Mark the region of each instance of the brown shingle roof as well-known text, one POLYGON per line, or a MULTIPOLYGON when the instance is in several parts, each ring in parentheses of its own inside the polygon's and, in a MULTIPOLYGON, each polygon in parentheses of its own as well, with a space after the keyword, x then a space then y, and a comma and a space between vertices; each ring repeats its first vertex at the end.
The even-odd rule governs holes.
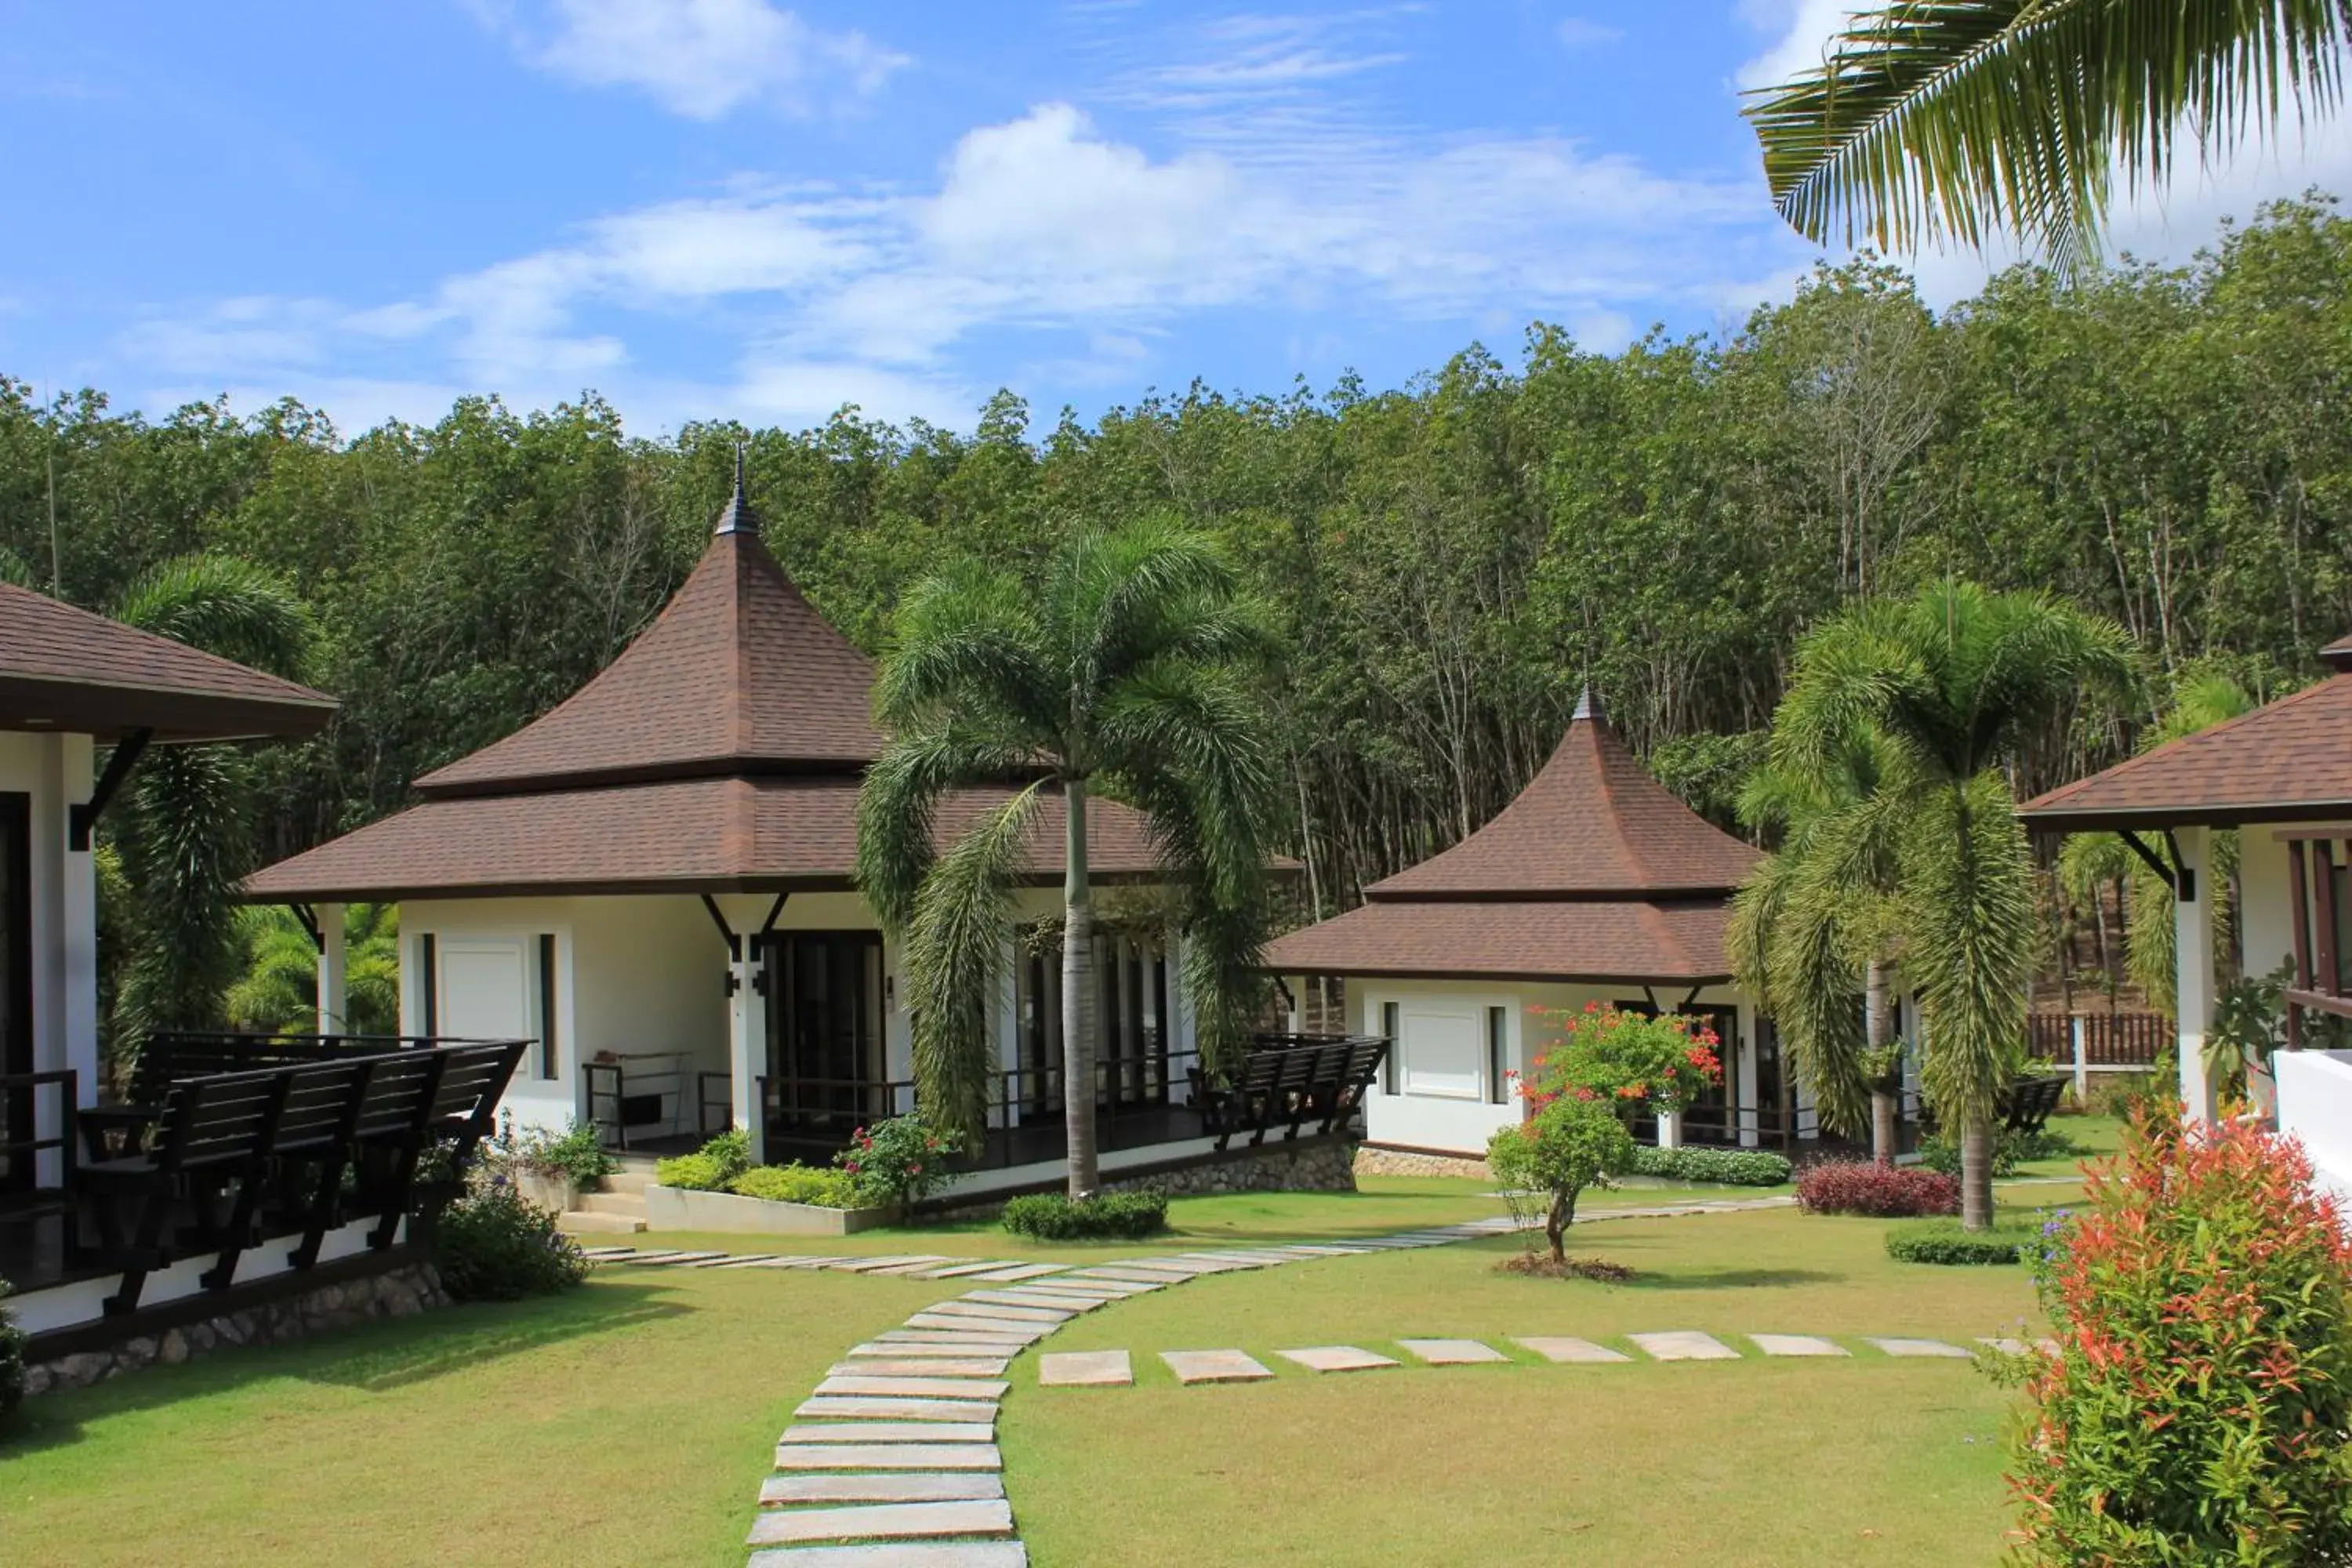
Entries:
MULTIPOLYGON (((694 778, 587 790, 435 799, 257 872, 247 884, 247 896, 262 900, 361 900, 566 893, 848 888, 856 853, 857 782, 835 777, 694 778)), ((1147 824, 1139 814, 1112 801, 1089 802, 1090 867, 1097 876, 1117 879, 1152 874, 1159 865, 1147 824)), ((1062 877, 1064 816, 1058 796, 1046 798, 1033 830, 1033 873, 1039 880, 1062 877)), ((1012 793, 997 789, 961 792, 943 803, 936 819, 943 842, 1012 793)))
POLYGON ((1266 967, 1283 973, 1579 981, 1722 981, 1731 973, 1725 948, 1726 908, 1720 898, 1671 902, 1642 900, 1379 902, 1276 940, 1267 950, 1266 967))
POLYGON ((1528 786, 1492 821, 1454 847, 1366 890, 1373 901, 1465 898, 1534 899, 1726 892, 1739 886, 1760 857, 1758 851, 1705 821, 1656 782, 1623 745, 1588 696, 1552 756, 1528 786))
MULTIPOLYGON (((2245 715, 2168 743, 2038 797, 2021 809, 2024 819, 2035 830, 2054 832, 2289 820, 2352 815, 2352 675, 2339 674, 2245 715)), ((2329 647, 2352 656, 2352 637, 2329 647)))
POLYGON ((783 772, 856 772, 877 755, 884 741, 871 721, 872 664, 810 606, 760 539, 740 499, 730 504, 703 557, 657 619, 607 668, 569 699, 520 731, 416 781, 427 796, 488 794, 670 778, 783 772))
POLYGON ((67 731, 113 739, 137 730, 152 729, 158 741, 194 741, 307 736, 331 719, 337 703, 321 693, 180 643, 88 612, 25 588, 0 583, 0 729, 67 731))

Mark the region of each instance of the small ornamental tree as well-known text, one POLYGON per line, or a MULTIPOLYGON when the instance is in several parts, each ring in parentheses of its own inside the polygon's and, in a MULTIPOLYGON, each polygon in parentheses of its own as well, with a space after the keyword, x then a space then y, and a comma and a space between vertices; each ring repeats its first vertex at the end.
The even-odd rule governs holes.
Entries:
POLYGON ((2334 1201, 2309 1189, 2310 1165, 2297 1143, 2246 1124, 2182 1126, 2169 1117, 2136 1122, 2119 1155, 2091 1171, 2084 1211, 2049 1226, 2036 1262, 2038 1287, 2057 1336, 2057 1353, 2034 1359, 2026 1386, 2036 1408, 2021 1431, 2010 1485, 2022 1507, 2020 1556, 2027 1563, 2291 1564, 2352 1563, 2352 1254, 2334 1201))
POLYGON ((1721 1079, 1717 1036, 1703 1021, 1680 1015, 1653 1016, 1622 1011, 1594 1001, 1579 1012, 1530 1008, 1531 1016, 1559 1030, 1563 1038, 1532 1062, 1533 1071, 1521 1091, 1532 1115, 1561 1097, 1602 1100, 1628 1118, 1644 1113, 1665 1117, 1686 1109, 1705 1088, 1721 1079))
POLYGON ((1490 1140, 1487 1154, 1491 1173, 1507 1192, 1540 1194, 1546 1197, 1545 1229, 1553 1261, 1565 1263, 1564 1238, 1580 1192, 1630 1165, 1635 1145, 1622 1120, 1600 1098, 1566 1094, 1549 1100, 1522 1124, 1498 1130, 1490 1140))

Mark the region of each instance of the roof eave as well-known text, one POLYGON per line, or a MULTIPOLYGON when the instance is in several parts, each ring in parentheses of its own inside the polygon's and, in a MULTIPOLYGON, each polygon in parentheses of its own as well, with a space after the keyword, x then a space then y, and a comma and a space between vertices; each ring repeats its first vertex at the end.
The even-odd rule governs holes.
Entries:
POLYGON ((0 728, 41 732, 81 733, 110 741, 141 730, 152 731, 157 741, 175 743, 259 740, 298 740, 316 734, 332 720, 341 704, 324 694, 289 686, 303 695, 281 698, 13 673, 0 676, 0 728))
POLYGON ((2326 820, 2352 815, 2352 798, 2335 797, 2305 801, 2125 806, 2095 805, 2039 808, 2030 805, 2020 810, 2020 817, 2031 833, 2046 836, 2103 831, 2139 831, 2192 826, 2233 827, 2241 825, 2326 820))

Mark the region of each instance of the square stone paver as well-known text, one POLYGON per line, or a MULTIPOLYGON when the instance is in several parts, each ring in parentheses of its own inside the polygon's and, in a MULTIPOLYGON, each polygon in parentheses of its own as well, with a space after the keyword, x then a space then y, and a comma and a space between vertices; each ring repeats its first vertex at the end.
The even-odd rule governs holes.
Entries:
POLYGON ((992 1281, 1013 1281, 1038 1278, 1065 1271, 1067 1265, 1031 1264, 1017 1264, 986 1271, 977 1271, 967 1277, 992 1281))
POLYGON ((791 1442, 777 1447, 774 1468, 780 1471, 881 1470, 935 1472, 1002 1470, 1001 1452, 993 1442, 978 1444, 905 1443, 894 1445, 848 1444, 829 1442, 791 1442))
POLYGON ((1055 1327, 1075 1315, 1071 1309, 1014 1305, 978 1300, 968 1296, 936 1304, 928 1310, 929 1315, 1010 1323, 1026 1323, 1034 1327, 1055 1327))
POLYGON ((1268 1369, 1241 1350, 1218 1350, 1162 1352, 1160 1356, 1183 1384, 1258 1381, 1273 1376, 1268 1369))
POLYGON ((819 1503, 897 1503, 931 1501, 983 1500, 1005 1497, 1002 1477, 982 1473, 929 1473, 913 1472, 867 1475, 806 1474, 772 1476, 763 1482, 759 1501, 766 1507, 819 1503))
POLYGON ((874 1376, 860 1374, 827 1377, 814 1391, 821 1395, 840 1395, 929 1398, 950 1400, 1001 1400, 1010 1386, 1003 1380, 928 1376, 874 1376))
POLYGON ((1336 1345, 1276 1351, 1277 1355, 1318 1373, 1336 1373, 1392 1367, 1400 1364, 1396 1360, 1352 1346, 1336 1345))
POLYGON ((1128 1386, 1134 1380, 1129 1352, 1125 1349, 1096 1352, 1044 1353, 1039 1360, 1039 1382, 1042 1386, 1128 1386))
POLYGON ((795 1416, 806 1420, 872 1420, 967 1423, 992 1416, 995 1405, 973 1400, 881 1397, 818 1394, 803 1401, 795 1409, 795 1416))
POLYGON ((969 1316, 944 1312, 926 1311, 912 1315, 907 1321, 908 1328, 941 1330, 963 1333, 976 1338, 993 1337, 1017 1340, 1024 1343, 1045 1335, 1059 1324, 969 1316))
POLYGON ((893 1376, 1002 1377, 1009 1366, 1008 1358, 981 1358, 950 1356, 892 1358, 864 1356, 853 1350, 851 1359, 830 1367, 827 1376, 893 1376))
POLYGON ((1528 1336, 1514 1338, 1515 1342, 1555 1363, 1628 1363, 1633 1357, 1585 1339, 1570 1336, 1528 1336))
POLYGON ((1066 1315, 1093 1310, 1106 1303, 1100 1296, 1084 1293, 1060 1293, 1045 1285, 992 1290, 977 1290, 966 1293, 962 1300, 985 1304, 1021 1308, 1050 1310, 1066 1315))
POLYGON ((905 1540, 961 1536, 1003 1536, 1012 1534, 1012 1514, 1008 1501, 998 1500, 931 1502, 809 1509, 764 1513, 754 1522, 748 1543, 756 1546, 866 1540, 905 1540))
POLYGON ((1971 1352, 1963 1348, 1933 1339, 1872 1337, 1865 1336, 1866 1342, 1890 1356, 1904 1358, 1970 1359, 1971 1352))
POLYGON ((1678 1331, 1628 1334, 1626 1338, 1649 1355, 1661 1362, 1685 1361, 1730 1360, 1739 1359, 1738 1352, 1705 1332, 1678 1331))
POLYGON ((1021 1267, 1018 1263, 1006 1260, 989 1261, 966 1261, 945 1265, 925 1267, 915 1271, 913 1277, 929 1279, 950 1279, 980 1274, 992 1270, 1021 1267))
POLYGON ((1480 1342, 1465 1339, 1405 1339, 1398 1342, 1402 1348, 1421 1361, 1433 1365, 1454 1365, 1507 1363, 1508 1357, 1480 1342))
POLYGON ((1030 1568, 1024 1545, 1016 1539, 978 1542, 902 1542, 831 1546, 804 1546, 754 1552, 748 1560, 749 1568, 1030 1568))
POLYGON ((970 1420, 961 1423, 864 1421, 837 1425, 797 1424, 788 1427, 781 1442, 786 1445, 812 1444, 850 1446, 878 1444, 951 1445, 956 1444, 992 1445, 994 1441, 993 1407, 974 1413, 970 1420))
MULTIPOLYGON (((851 1347, 845 1354, 849 1357, 874 1360, 893 1358, 954 1363, 966 1360, 1008 1361, 1014 1351, 976 1350, 964 1343, 885 1342, 872 1342, 851 1347)), ((960 1367, 956 1372, 937 1373, 940 1375, 964 1375, 960 1367)), ((835 1372, 845 1371, 845 1367, 836 1366, 835 1372)))
POLYGON ((1847 1357, 1852 1352, 1826 1338, 1807 1335, 1757 1333, 1747 1336, 1769 1357, 1847 1357))

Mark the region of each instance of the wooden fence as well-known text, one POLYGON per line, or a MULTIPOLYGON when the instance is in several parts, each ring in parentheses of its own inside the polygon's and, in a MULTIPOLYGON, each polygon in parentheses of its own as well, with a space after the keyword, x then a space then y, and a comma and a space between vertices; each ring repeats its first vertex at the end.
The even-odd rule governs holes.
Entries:
POLYGON ((2032 1055, 2065 1068, 2080 1064, 2087 1068, 2143 1068, 2152 1066, 2159 1054, 2177 1039, 2174 1021, 2156 1013, 2030 1014, 2029 1042, 2032 1055))

